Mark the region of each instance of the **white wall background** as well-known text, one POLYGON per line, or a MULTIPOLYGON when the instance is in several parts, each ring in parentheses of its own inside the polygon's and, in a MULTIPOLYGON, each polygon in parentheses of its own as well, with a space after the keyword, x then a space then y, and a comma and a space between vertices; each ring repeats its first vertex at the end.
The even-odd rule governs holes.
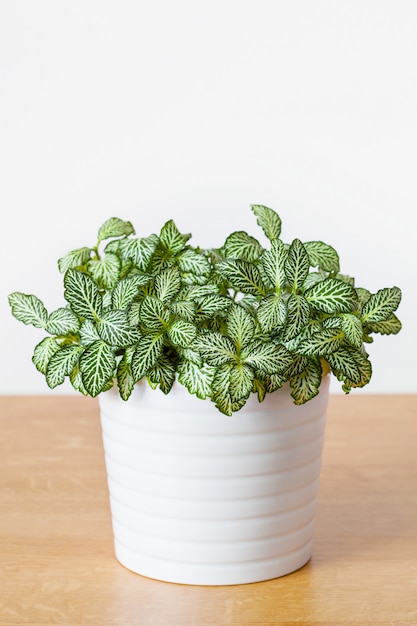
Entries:
POLYGON ((259 232, 248 205, 256 202, 274 207, 283 218, 283 238, 322 239, 339 249, 343 271, 357 277, 357 284, 374 290, 396 284, 404 291, 399 313, 405 327, 397 337, 377 337, 370 350, 374 365, 373 382, 361 392, 417 392, 417 302, 417 271, 415 233, 417 144, 417 3, 413 0, 236 0, 189 1, 17 0, 0 4, 0 167, 1 254, 0 309, 1 329, 0 394, 69 392, 69 386, 51 392, 30 361, 33 349, 43 336, 41 332, 22 325, 10 316, 6 294, 16 290, 39 295, 51 309, 63 304, 61 280, 55 261, 70 249, 94 243, 98 226, 112 214, 132 221, 140 235, 155 231, 172 216, 182 231, 194 233, 193 242, 219 246, 230 231, 244 229, 255 235, 259 232))

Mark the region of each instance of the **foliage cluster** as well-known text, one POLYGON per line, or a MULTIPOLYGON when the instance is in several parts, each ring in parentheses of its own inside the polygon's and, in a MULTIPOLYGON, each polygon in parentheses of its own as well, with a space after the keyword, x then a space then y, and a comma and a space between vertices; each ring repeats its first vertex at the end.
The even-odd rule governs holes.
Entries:
POLYGON ((402 326, 395 313, 401 299, 399 287, 383 288, 375 293, 356 286, 352 278, 340 273, 339 258, 334 248, 320 241, 284 243, 281 238, 281 220, 276 212, 266 206, 252 205, 252 209, 268 243, 266 247, 244 231, 232 232, 220 248, 207 250, 189 245, 190 235, 182 234, 172 220, 164 224, 160 233, 138 238, 131 223, 117 218, 108 219, 99 230, 96 246, 77 248, 58 261, 58 268, 64 275, 64 295, 67 305, 50 313, 38 297, 17 292, 9 295, 12 313, 19 321, 43 329, 48 335, 34 348, 33 361, 51 389, 57 387, 68 377, 76 390, 93 397, 109 389, 116 381, 122 398, 127 401, 136 382, 146 377, 151 386, 168 393, 176 379, 198 398, 210 398, 221 412, 230 415, 242 407, 251 393, 256 393, 259 401, 289 380, 295 404, 302 404, 317 395, 323 375, 330 371, 341 381, 345 392, 369 383, 372 370, 364 345, 372 340, 371 334, 397 334, 402 326))

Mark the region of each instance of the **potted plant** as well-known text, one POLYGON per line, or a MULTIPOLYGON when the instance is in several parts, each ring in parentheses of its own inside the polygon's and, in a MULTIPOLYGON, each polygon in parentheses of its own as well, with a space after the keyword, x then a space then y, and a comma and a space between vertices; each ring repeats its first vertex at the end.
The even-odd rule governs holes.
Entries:
POLYGON ((63 275, 66 305, 50 313, 38 297, 15 292, 8 296, 13 315, 20 321, 43 329, 48 334, 35 348, 32 361, 53 389, 68 377, 73 387, 84 395, 99 396, 117 558, 131 570, 159 579, 194 584, 234 584, 258 581, 286 574, 302 566, 311 556, 312 537, 330 374, 340 381, 345 392, 370 383, 372 369, 365 347, 374 334, 397 334, 402 326, 395 313, 402 297, 399 287, 383 288, 374 293, 355 285, 353 278, 340 273, 339 258, 334 248, 320 241, 283 243, 280 216, 267 206, 251 206, 267 242, 265 246, 242 230, 231 233, 219 248, 203 249, 190 243, 190 234, 182 234, 171 219, 158 233, 138 238, 131 223, 117 218, 108 219, 99 230, 96 245, 74 250, 57 261, 63 275))

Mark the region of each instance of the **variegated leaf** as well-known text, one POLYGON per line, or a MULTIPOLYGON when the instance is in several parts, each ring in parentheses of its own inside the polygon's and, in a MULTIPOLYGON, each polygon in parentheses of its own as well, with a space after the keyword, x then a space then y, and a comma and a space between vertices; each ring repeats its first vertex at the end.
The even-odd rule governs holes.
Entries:
POLYGON ((158 384, 163 393, 168 394, 175 382, 176 376, 176 369, 171 359, 163 353, 158 359, 153 369, 149 373, 148 371, 147 380, 155 389, 158 384))
POLYGON ((285 271, 285 268, 288 252, 284 244, 281 240, 277 239, 271 242, 271 248, 263 252, 262 259, 262 266, 265 274, 278 295, 285 286, 287 279, 285 271))
POLYGON ((172 302, 169 306, 169 310, 174 316, 189 322, 191 322, 195 319, 196 309, 197 307, 195 302, 190 300, 179 300, 172 302))
POLYGON ((195 325, 191 323, 187 322, 183 320, 176 320, 170 327, 168 331, 168 337, 171 342, 174 346, 178 346, 184 348, 190 347, 197 334, 197 329, 195 325))
POLYGON ((64 296, 67 301, 75 313, 82 318, 89 319, 93 321, 98 319, 101 315, 103 306, 102 302, 102 298, 97 286, 91 277, 84 273, 78 270, 69 269, 64 276, 64 283, 65 289, 64 296))
POLYGON ((382 321, 369 324, 367 324, 367 328, 369 332, 382 334, 380 335, 397 334, 401 330, 402 326, 401 322, 393 312, 387 320, 382 321))
POLYGON ((216 369, 206 364, 201 366, 193 362, 186 360, 182 360, 178 367, 178 381, 187 388, 190 393, 196 395, 199 399, 204 399, 210 396, 211 390, 211 386, 215 370, 216 369))
POLYGON ((159 240, 156 235, 151 235, 147 237, 139 239, 135 238, 131 239, 121 239, 119 248, 121 257, 126 261, 131 261, 137 269, 138 269, 142 272, 148 272, 151 262, 152 257, 156 249, 159 240))
POLYGON ((243 399, 247 399, 251 393, 254 379, 254 370, 247 364, 238 363, 233 365, 230 371, 230 382, 229 391, 233 402, 239 401, 243 399))
POLYGON ((267 238, 271 241, 279 238, 281 231, 281 220, 277 213, 273 210, 265 206, 261 205, 251 205, 251 208, 257 218, 257 224, 261 227, 267 238))
POLYGON ((160 232, 160 241, 163 245, 172 255, 176 255, 184 249, 186 243, 191 235, 185 235, 181 234, 173 220, 169 220, 169 221, 165 223, 160 232))
POLYGON ((298 353, 308 356, 322 356, 326 357, 340 348, 344 338, 344 335, 342 331, 337 329, 324 329, 315 333, 310 337, 300 342, 297 348, 298 353))
POLYGON ((71 344, 65 346, 53 354, 49 360, 46 370, 46 382, 50 388, 54 388, 63 383, 65 379, 72 371, 79 360, 82 353, 83 348, 75 344, 71 344))
POLYGON ((287 306, 282 297, 278 294, 273 294, 263 299, 260 304, 257 310, 257 317, 263 331, 268 332, 275 330, 282 326, 286 323, 287 311, 287 306))
POLYGON ((130 222, 121 220, 121 219, 116 217, 112 217, 105 222, 100 228, 98 232, 98 243, 106 239, 114 237, 129 236, 127 235, 135 234, 134 228, 130 222))
POLYGON ((340 316, 341 320, 341 327, 345 335, 347 341, 353 346, 357 348, 361 348, 363 341, 363 329, 361 320, 357 316, 353 314, 346 313, 340 316))
POLYGON ((85 266, 90 259, 93 251, 89 247, 84 247, 72 251, 67 254, 63 257, 58 260, 58 268, 60 272, 64 274, 68 269, 75 269, 80 267, 85 266))
POLYGON ((342 376, 344 383, 342 387, 347 394, 353 388, 362 387, 366 385, 370 382, 372 375, 372 366, 368 358, 368 355, 359 350, 351 349, 350 353, 355 362, 359 372, 360 378, 358 382, 354 382, 354 381, 342 376))
POLYGON ((326 359, 333 371, 341 380, 346 378, 356 384, 361 380, 360 372, 355 360, 349 350, 342 348, 332 353, 326 354, 326 359))
POLYGON ((61 349, 59 345, 54 337, 46 337, 35 347, 32 359, 32 361, 38 370, 45 375, 46 373, 49 362, 53 355, 61 349))
POLYGON ((304 246, 308 254, 310 265, 313 267, 318 267, 327 272, 340 272, 340 266, 339 257, 335 249, 329 245, 319 241, 304 242, 304 246))
POLYGON ((132 373, 131 362, 135 349, 134 347, 128 347, 125 351, 117 367, 117 371, 116 375, 117 379, 117 383, 120 395, 123 400, 127 401, 131 394, 134 388, 135 380, 132 373))
POLYGON ((181 279, 179 271, 177 267, 172 267, 164 270, 155 277, 154 284, 154 288, 155 294, 162 302, 167 303, 173 301, 177 296, 181 288, 181 279))
POLYGON ((228 236, 223 247, 224 257, 232 259, 242 259, 250 262, 259 260, 262 253, 263 249, 259 242, 253 237, 249 235, 244 231, 237 231, 228 236))
MULTIPOLYGON (((152 296, 146 296, 142 301, 139 313, 139 319, 141 324, 146 330, 159 331, 167 330, 170 316, 169 313, 164 304, 159 298, 152 296)), ((132 319, 129 316, 129 321, 132 319)))
POLYGON ((255 323, 251 314, 241 306, 238 304, 233 304, 228 311, 227 322, 227 335, 233 342, 235 345, 237 353, 246 345, 252 341, 255 333, 255 323))
POLYGON ((399 306, 401 299, 401 290, 397 287, 379 289, 377 293, 371 295, 371 296, 364 305, 362 311, 362 319, 364 323, 374 323, 386 321, 399 306))
POLYGON ((111 346, 116 348, 120 348, 135 344, 138 340, 140 335, 137 328, 130 326, 128 320, 126 312, 121 310, 111 310, 104 313, 97 325, 97 331, 101 339, 111 346))
POLYGON ((310 309, 308 302, 303 296, 292 293, 289 298, 286 304, 287 310, 286 324, 284 334, 285 341, 289 341, 299 334, 309 321, 310 309))
POLYGON ((191 273, 197 276, 209 276, 211 269, 210 264, 206 256, 191 249, 188 249, 183 252, 179 258, 178 263, 180 271, 183 274, 191 273))
POLYGON ((322 369, 319 361, 313 360, 309 360, 305 369, 300 373, 290 379, 290 385, 292 390, 291 396, 293 397, 295 405, 301 405, 315 397, 319 393, 319 389, 322 379, 322 369))
POLYGON ((299 289, 301 289, 308 275, 310 266, 307 252, 302 243, 299 239, 294 239, 289 249, 287 258, 285 262, 285 273, 289 284, 293 293, 297 293, 299 289))
POLYGON ((159 334, 154 334, 150 335, 145 335, 140 338, 137 344, 132 360, 131 366, 134 379, 138 381, 144 377, 155 365, 161 355, 163 346, 163 336, 159 334))
POLYGON ((69 376, 70 381, 72 385, 75 390, 81 392, 84 396, 88 396, 88 393, 83 384, 82 377, 79 366, 79 363, 77 363, 71 372, 69 376))
POLYGON ((216 366, 235 361, 236 357, 236 353, 233 343, 219 332, 208 332, 198 336, 193 344, 193 348, 198 351, 205 361, 212 366, 216 366))
POLYGON ((242 355, 244 362, 257 370, 267 374, 276 374, 284 372, 290 365, 292 361, 292 355, 283 345, 276 345, 270 342, 266 343, 259 341, 254 341, 242 355))
POLYGON ((94 280, 100 288, 111 289, 116 285, 120 277, 121 262, 118 256, 112 253, 109 253, 100 259, 92 259, 88 262, 87 267, 88 272, 89 272, 94 280))
POLYGON ((63 307, 54 311, 50 314, 46 328, 47 332, 53 335, 64 335, 78 332, 80 325, 77 315, 68 307, 63 307))
POLYGON ((111 305, 113 309, 120 309, 122 310, 127 309, 139 292, 141 286, 143 286, 149 283, 152 277, 150 275, 142 274, 134 274, 118 282, 111 294, 111 305))
POLYGON ((351 285, 340 280, 330 277, 323 281, 317 283, 306 290, 304 296, 312 308, 331 314, 342 313, 350 313, 356 304, 356 291, 351 285))
POLYGON ((247 293, 258 295, 266 295, 267 291, 257 267, 252 263, 239 259, 234 260, 227 260, 220 263, 216 266, 216 269, 220 275, 228 281, 233 289, 238 292, 247 293))
POLYGON ((196 301, 198 302, 196 313, 199 320, 209 319, 213 317, 218 314, 226 313, 231 304, 231 300, 225 296, 215 294, 202 297, 196 301))
POLYGON ((11 308, 12 315, 19 321, 25 324, 34 326, 37 328, 45 328, 48 320, 48 313, 44 305, 40 299, 34 295, 30 295, 17 292, 13 292, 8 297, 8 301, 11 308))
POLYGON ((79 364, 83 383, 89 395, 96 397, 107 385, 110 380, 114 377, 116 368, 116 359, 112 349, 105 341, 99 340, 86 347, 81 356, 79 364))
POLYGON ((96 324, 90 319, 85 319, 82 323, 80 329, 80 345, 87 346, 95 341, 100 340, 100 336, 98 333, 96 324))

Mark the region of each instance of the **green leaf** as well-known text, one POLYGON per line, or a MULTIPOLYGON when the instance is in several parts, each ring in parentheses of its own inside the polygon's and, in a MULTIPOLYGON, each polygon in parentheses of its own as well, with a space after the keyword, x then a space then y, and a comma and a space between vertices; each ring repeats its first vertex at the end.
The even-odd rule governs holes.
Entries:
POLYGON ((120 273, 121 263, 119 257, 115 254, 109 253, 100 259, 91 259, 87 265, 87 269, 98 286, 107 289, 112 289, 117 283, 120 277, 120 273))
POLYGON ((194 350, 197 350, 207 363, 212 366, 217 366, 225 363, 232 362, 236 359, 236 352, 233 344, 228 338, 223 336, 220 332, 208 332, 198 336, 193 345, 194 350))
POLYGON ((393 312, 386 321, 384 321, 367 324, 367 331, 374 333, 378 333, 382 335, 397 334, 401 330, 402 326, 401 322, 393 312))
POLYGON ((310 337, 300 342, 297 349, 298 353, 308 356, 326 356, 336 351, 340 348, 340 347, 344 338, 344 333, 337 329, 324 329, 315 333, 310 337))
POLYGON ((164 331, 168 329, 169 313, 164 304, 161 300, 153 296, 146 296, 142 301, 140 308, 139 315, 140 322, 147 330, 158 331, 164 331))
POLYGON ((30 295, 17 292, 13 292, 8 297, 8 301, 11 308, 12 315, 19 321, 25 324, 34 326, 38 328, 45 328, 48 320, 48 313, 42 301, 34 295, 30 295))
POLYGON ((155 295, 164 303, 170 302, 176 298, 181 288, 181 278, 177 267, 173 267, 164 270, 155 277, 154 284, 155 295))
POLYGON ((81 373, 79 368, 79 364, 77 363, 69 375, 69 378, 73 388, 81 393, 86 396, 88 396, 88 393, 84 386, 82 379, 81 373))
POLYGON ((249 236, 245 231, 237 231, 228 236, 223 247, 224 257, 234 259, 242 259, 251 262, 259 259, 263 251, 263 249, 259 242, 253 237, 249 236))
POLYGON ((285 330, 285 341, 289 341, 299 334, 309 321, 310 309, 308 302, 304 297, 293 293, 290 296, 287 302, 287 314, 285 330))
POLYGON ((108 383, 114 376, 116 367, 116 359, 112 349, 105 341, 99 340, 87 346, 81 357, 79 364, 83 383, 89 395, 96 397, 106 387, 108 383))
POLYGON ((275 330, 284 325, 286 321, 287 311, 287 305, 281 296, 277 294, 271 295, 262 300, 257 310, 257 317, 263 331, 268 332, 275 330))
POLYGON ((68 307, 64 307, 56 310, 50 314, 46 328, 47 332, 54 335, 65 335, 78 332, 80 325, 77 315, 68 307))
POLYGON ((216 267, 216 269, 222 277, 229 281, 232 288, 243 293, 249 293, 257 295, 266 295, 266 289, 261 277, 260 273, 257 267, 253 264, 243 260, 238 259, 236 260, 227 260, 219 263, 216 267))
POLYGON ((131 364, 132 357, 135 349, 132 347, 128 347, 125 352, 117 367, 117 383, 120 395, 123 400, 127 401, 131 394, 134 388, 135 380, 132 373, 131 364))
POLYGON ((307 252, 309 258, 309 262, 312 267, 318 267, 323 270, 329 272, 340 272, 340 266, 339 257, 335 249, 329 245, 319 241, 304 242, 304 246, 307 252))
POLYGON ((197 329, 194 324, 181 320, 176 320, 171 326, 168 332, 168 337, 173 345, 185 348, 190 347, 197 334, 197 329))
POLYGON ((286 277, 285 268, 288 255, 288 252, 284 244, 281 240, 277 239, 277 240, 272 241, 270 250, 263 251, 262 262, 263 269, 271 284, 275 289, 276 293, 280 293, 283 288, 285 287, 287 278, 286 277))
POLYGON ((304 295, 312 308, 331 314, 340 313, 350 313, 356 304, 356 291, 351 285, 335 278, 328 278, 325 280, 317 283, 306 290, 304 295))
POLYGON ((243 356, 245 363, 262 372, 268 374, 275 374, 284 372, 290 365, 292 361, 292 355, 284 346, 271 343, 265 343, 260 341, 256 341, 251 344, 243 356))
POLYGON ((137 344, 132 360, 132 373, 135 381, 138 381, 144 377, 155 365, 161 354, 163 346, 163 336, 159 334, 154 334, 150 335, 145 335, 140 338, 137 344))
POLYGON ((104 313, 97 325, 97 331, 101 339, 111 346, 118 348, 125 347, 136 343, 140 336, 139 330, 129 325, 126 311, 118 310, 111 310, 104 313))
POLYGON ((118 282, 111 295, 111 305, 113 309, 120 309, 122 310, 127 309, 139 292, 141 286, 143 286, 149 283, 152 277, 150 275, 136 274, 125 278, 118 282))
POLYGON ((227 320, 227 335, 234 342, 237 352, 238 352, 253 339, 255 332, 255 323, 253 318, 248 311, 238 304, 233 304, 229 310, 227 320))
POLYGON ((100 228, 98 232, 98 243, 106 239, 114 237, 129 236, 127 235, 135 234, 134 228, 130 222, 121 220, 121 219, 116 217, 112 217, 105 222, 100 228))
POLYGON ((281 231, 281 220, 277 213, 273 210, 265 206, 261 205, 251 205, 251 208, 257 218, 257 222, 264 232, 267 238, 271 241, 279 238, 281 231))
POLYGON ((132 239, 121 239, 119 248, 122 258, 126 261, 130 261, 142 272, 147 272, 149 269, 152 257, 156 249, 159 240, 156 235, 151 235, 147 237, 139 239, 136 238, 132 239))
POLYGON ((184 249, 186 243, 190 237, 190 235, 182 235, 175 224, 173 220, 169 220, 169 221, 165 223, 160 232, 160 241, 163 245, 172 255, 176 255, 184 249))
POLYGON ((353 314, 346 313, 340 316, 341 320, 341 327, 343 331, 348 342, 353 346, 357 348, 361 348, 363 341, 363 329, 361 320, 357 316, 353 314))
POLYGON ((309 360, 307 367, 299 374, 290 379, 290 385, 292 389, 291 397, 293 397, 295 405, 301 405, 315 397, 319 393, 319 389, 322 379, 322 369, 319 361, 313 360, 309 360))
POLYGON ((69 269, 64 276, 64 283, 65 289, 64 296, 71 306, 74 312, 82 318, 89 319, 93 321, 98 319, 101 315, 102 311, 102 299, 97 286, 91 277, 78 270, 69 269))
POLYGON ((90 258, 93 250, 87 247, 83 247, 72 251, 67 254, 63 257, 58 260, 58 268, 60 272, 64 274, 68 269, 75 269, 86 265, 90 258))
POLYGON ((308 275, 310 266, 307 252, 302 243, 299 239, 294 239, 289 249, 287 258, 285 262, 285 272, 288 282, 290 285, 293 293, 297 293, 298 290, 301 289, 308 275))
POLYGON ((32 361, 36 367, 41 373, 46 374, 48 364, 53 355, 61 349, 59 345, 54 337, 46 337, 35 347, 33 356, 32 361))
POLYGON ((199 399, 204 399, 210 396, 211 392, 211 386, 215 370, 216 369, 206 364, 201 366, 193 362, 186 360, 182 360, 178 367, 178 381, 187 388, 190 393, 196 395, 199 399))
POLYGON ((374 323, 383 322, 389 319, 391 315, 399 306, 401 299, 401 290, 397 287, 390 288, 385 288, 381 289, 370 297, 364 305, 362 311, 362 321, 365 323, 374 323))
POLYGON ((63 383, 65 379, 65 377, 71 373, 78 361, 83 348, 78 345, 71 344, 65 346, 51 356, 46 369, 46 382, 50 388, 54 388, 63 383))

